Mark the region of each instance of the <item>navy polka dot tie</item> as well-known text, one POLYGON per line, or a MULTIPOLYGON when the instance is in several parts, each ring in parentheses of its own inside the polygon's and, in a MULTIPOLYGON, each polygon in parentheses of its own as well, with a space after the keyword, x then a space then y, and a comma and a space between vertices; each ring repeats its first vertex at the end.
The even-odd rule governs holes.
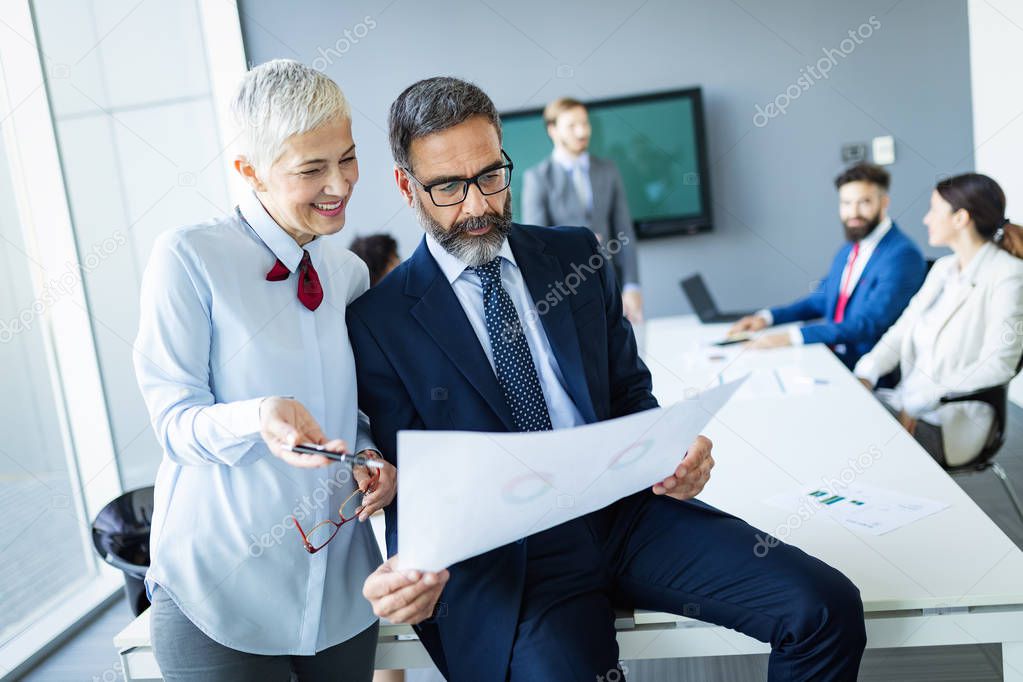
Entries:
POLYGON ((511 409, 514 423, 518 431, 533 431, 552 430, 552 425, 531 353, 516 310, 501 280, 501 258, 499 257, 474 269, 482 281, 485 319, 497 377, 506 401, 511 409))

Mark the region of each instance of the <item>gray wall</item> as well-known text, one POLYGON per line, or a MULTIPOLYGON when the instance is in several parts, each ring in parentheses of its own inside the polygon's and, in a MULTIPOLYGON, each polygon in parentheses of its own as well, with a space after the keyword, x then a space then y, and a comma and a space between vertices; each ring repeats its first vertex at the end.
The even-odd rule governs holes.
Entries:
POLYGON ((565 93, 589 99, 695 85, 704 87, 715 230, 712 234, 643 241, 638 250, 649 317, 689 311, 676 284, 683 272, 703 271, 722 308, 757 307, 803 295, 825 271, 842 237, 832 179, 841 168, 840 145, 886 134, 895 135, 897 160, 893 166, 892 215, 922 247, 927 239, 921 221, 936 177, 970 169, 973 165, 967 12, 964 0, 802 1, 631 0, 597 5, 583 0, 443 3, 385 0, 374 2, 307 1, 300 4, 239 0, 249 62, 288 56, 323 69, 340 83, 355 108, 354 123, 362 175, 343 238, 385 229, 397 235, 404 256, 414 249, 421 232, 394 188, 386 139, 386 111, 393 98, 413 80, 437 74, 454 74, 480 83, 503 111, 538 105, 565 93), (792 101, 786 112, 757 127, 753 114, 792 85, 829 50, 841 50, 849 32, 871 22, 857 45, 848 40, 826 79, 816 79, 792 101))

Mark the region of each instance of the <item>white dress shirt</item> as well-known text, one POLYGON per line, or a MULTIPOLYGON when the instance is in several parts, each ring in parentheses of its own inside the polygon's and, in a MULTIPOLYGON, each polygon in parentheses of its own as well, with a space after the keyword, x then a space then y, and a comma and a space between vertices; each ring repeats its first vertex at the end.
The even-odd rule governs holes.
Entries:
MULTIPOLYGON (((573 157, 556 146, 552 154, 553 159, 566 173, 576 192, 587 211, 587 215, 590 215, 593 209, 593 195, 592 182, 590 178, 590 157, 588 152, 584 152, 577 157, 573 157)), ((627 282, 622 285, 622 292, 640 291, 640 286, 634 282, 627 282)))
POLYGON ((574 189, 582 204, 589 214, 593 207, 593 200, 592 183, 589 176, 590 161, 588 152, 584 152, 577 157, 573 157, 556 147, 551 158, 567 173, 574 189))
MULTIPOLYGON (((863 273, 869 260, 879 243, 893 226, 890 217, 885 217, 872 232, 860 240, 860 248, 853 262, 853 251, 850 250, 840 281, 840 288, 844 283, 850 297, 863 273)), ((803 345, 804 339, 800 328, 793 326, 789 330, 791 345, 803 345)), ((773 325, 773 316, 769 309, 764 309, 755 313, 764 319, 768 326, 773 325)), ((830 319, 834 311, 825 311, 826 316, 830 319)))
MULTIPOLYGON (((506 239, 498 255, 503 259, 501 271, 502 283, 513 303, 523 328, 554 429, 567 428, 584 424, 584 420, 568 393, 565 381, 508 242, 506 239)), ((445 250, 431 235, 426 234, 428 249, 452 287, 493 369, 494 365, 490 340, 485 321, 482 283, 477 273, 456 257, 445 250)))
POLYGON ((312 312, 297 299, 297 269, 303 249, 268 215, 255 195, 248 195, 232 216, 164 232, 155 244, 143 279, 139 330, 134 353, 134 369, 164 455, 156 479, 148 589, 165 589, 184 614, 209 637, 230 648, 251 653, 309 655, 349 639, 377 620, 361 592, 363 581, 382 561, 369 524, 346 523, 327 547, 310 556, 291 521, 293 515, 307 531, 321 520, 336 517, 340 504, 356 486, 347 468, 338 464, 318 469, 293 468, 271 454, 260 436, 259 404, 265 396, 292 396, 307 408, 329 438, 344 438, 355 452, 370 447, 366 422, 358 414, 354 361, 345 322, 345 306, 368 288, 367 267, 335 238, 318 238, 305 245, 325 292, 322 304, 312 312), (264 279, 278 257, 293 273, 287 280, 272 282, 264 279))

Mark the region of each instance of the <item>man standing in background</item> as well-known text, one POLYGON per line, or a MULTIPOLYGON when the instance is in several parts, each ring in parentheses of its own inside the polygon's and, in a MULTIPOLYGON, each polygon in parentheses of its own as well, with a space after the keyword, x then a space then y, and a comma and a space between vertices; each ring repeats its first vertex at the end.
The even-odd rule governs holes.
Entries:
POLYGON ((642 322, 642 297, 639 283, 634 230, 622 178, 613 160, 594 157, 588 153, 591 131, 587 110, 583 102, 563 96, 545 106, 543 117, 554 146, 552 156, 524 172, 521 222, 528 225, 551 226, 565 225, 589 227, 604 246, 616 241, 617 248, 609 248, 622 289, 624 314, 634 324, 642 322))

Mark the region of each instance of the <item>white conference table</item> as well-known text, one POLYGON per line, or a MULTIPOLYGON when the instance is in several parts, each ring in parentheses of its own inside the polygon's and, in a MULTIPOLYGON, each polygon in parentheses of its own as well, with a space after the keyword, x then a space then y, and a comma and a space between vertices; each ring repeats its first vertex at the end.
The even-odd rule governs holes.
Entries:
MULTIPOLYGON (((757 351, 739 349, 723 353, 725 360, 711 360, 706 343, 723 337, 728 325, 700 325, 694 316, 656 319, 646 324, 644 358, 652 374, 655 394, 666 405, 714 383, 723 370, 728 377, 759 368, 795 367, 806 376, 823 381, 807 394, 730 402, 705 430, 714 444, 715 470, 701 499, 799 547, 843 571, 860 589, 867 618, 869 648, 1002 642, 1005 680, 1023 680, 1023 553, 901 427, 824 345, 757 351), (825 486, 837 478, 950 503, 950 508, 878 537, 852 532, 821 513, 806 519, 765 503, 772 495, 811 486, 825 486)), ((677 617, 637 616, 637 622, 677 621, 677 617)))
MULTIPOLYGON (((709 425, 705 433, 713 441, 716 464, 712 480, 700 498, 836 566, 858 586, 864 603, 869 649, 983 643, 1002 644, 1004 680, 1023 682, 1023 554, 823 345, 765 351, 734 350, 721 353, 706 351, 706 342, 722 337, 726 325, 700 325, 694 316, 653 319, 642 329, 643 356, 653 374, 654 392, 662 404, 670 404, 717 382, 719 372, 729 377, 759 368, 796 368, 803 375, 820 381, 810 393, 777 395, 730 402, 709 425), (820 513, 805 518, 763 502, 769 497, 852 477, 852 481, 950 503, 950 508, 878 537, 854 533, 820 513)), ((620 657, 625 660, 767 653, 770 647, 734 631, 673 614, 640 612, 617 620, 620 657)), ((126 679, 160 679, 149 644, 146 612, 115 637, 126 679)), ((407 626, 382 626, 377 667, 415 668, 431 665, 425 651, 407 626)), ((758 560, 751 545, 749 561, 758 560)))

